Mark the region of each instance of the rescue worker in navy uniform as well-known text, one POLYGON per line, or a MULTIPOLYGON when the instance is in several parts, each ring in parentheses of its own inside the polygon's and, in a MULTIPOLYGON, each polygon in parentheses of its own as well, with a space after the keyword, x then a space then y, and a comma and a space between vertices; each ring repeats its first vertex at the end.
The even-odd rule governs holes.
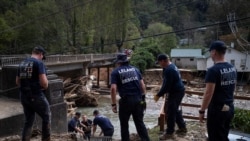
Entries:
POLYGON ((37 113, 42 119, 42 141, 50 141, 51 127, 51 113, 50 109, 49 104, 44 94, 44 92, 48 87, 48 81, 47 79, 45 66, 42 60, 45 59, 45 54, 46 52, 43 47, 39 46, 37 46, 32 50, 32 54, 31 57, 26 59, 20 63, 17 73, 16 79, 16 83, 19 87, 20 93, 20 97, 21 103, 23 107, 25 118, 25 122, 24 127, 22 133, 22 141, 30 141, 33 123, 35 119, 35 113, 37 113))
POLYGON ((95 136, 96 128, 97 130, 97 124, 101 129, 101 131, 99 135, 100 137, 103 133, 104 136, 107 136, 112 137, 114 132, 114 127, 109 119, 110 118, 108 118, 105 116, 100 114, 98 110, 94 110, 93 113, 94 118, 93 121, 93 132, 92 136, 95 136))
POLYGON ((159 64, 163 69, 163 82, 160 91, 154 96, 154 100, 157 102, 161 96, 166 95, 167 95, 167 102, 165 102, 165 111, 167 118, 166 123, 167 121, 167 128, 165 134, 163 134, 160 138, 160 140, 172 139, 176 138, 175 137, 174 133, 179 134, 186 134, 187 131, 185 122, 182 115, 182 111, 178 109, 184 96, 185 90, 184 84, 182 82, 181 76, 179 71, 177 67, 170 61, 170 57, 168 55, 164 54, 159 54, 156 63, 159 64), (177 123, 178 129, 179 130, 175 131, 175 123, 177 123))
POLYGON ((110 89, 112 102, 111 107, 112 105, 112 111, 115 113, 119 112, 119 116, 121 131, 121 135, 122 141, 129 141, 129 126, 128 122, 131 115, 132 115, 135 126, 138 133, 142 141, 150 141, 147 130, 143 121, 144 111, 144 107, 142 103, 145 103, 145 93, 146 91, 144 82, 142 78, 141 74, 138 69, 130 65, 129 66, 129 61, 127 59, 127 55, 125 54, 118 54, 116 59, 115 61, 118 67, 113 70, 111 74, 111 87, 110 89), (116 98, 116 94, 117 90, 118 90, 120 98, 119 103, 119 111, 117 111, 116 98))
POLYGON ((68 132, 73 133, 81 133, 82 137, 83 135, 84 137, 85 133, 84 131, 80 129, 80 126, 84 126, 85 125, 81 124, 79 118, 80 120, 81 114, 80 112, 76 112, 74 117, 69 120, 68 125, 68 132))
POLYGON ((199 111, 199 116, 200 122, 204 122, 204 117, 205 111, 208 107, 207 116, 207 123, 208 141, 229 141, 228 136, 230 127, 230 123, 234 115, 234 107, 233 103, 234 99, 234 92, 236 84, 237 79, 237 75, 236 68, 231 64, 225 61, 224 57, 226 52, 227 48, 224 42, 220 41, 214 41, 210 46, 210 55, 215 64, 212 67, 208 68, 205 78, 206 88, 204 93, 203 100, 201 107, 199 111))

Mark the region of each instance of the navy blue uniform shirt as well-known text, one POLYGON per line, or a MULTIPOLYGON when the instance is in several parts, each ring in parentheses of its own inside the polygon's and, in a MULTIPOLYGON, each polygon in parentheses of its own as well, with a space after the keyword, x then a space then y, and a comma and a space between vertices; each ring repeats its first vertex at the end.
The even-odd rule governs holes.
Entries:
POLYGON ((98 115, 94 118, 93 123, 93 125, 96 125, 94 126, 98 125, 102 130, 102 131, 106 132, 105 131, 113 130, 114 128, 112 124, 108 118, 102 115, 98 115))
POLYGON ((121 65, 121 66, 113 70, 111 74, 111 84, 117 84, 117 88, 120 96, 121 97, 128 95, 136 95, 140 96, 142 92, 141 91, 140 81, 142 78, 141 74, 138 69, 130 65, 121 65))
POLYGON ((215 83, 215 88, 213 96, 211 100, 211 104, 217 104, 222 105, 228 103, 232 103, 233 101, 233 96, 237 79, 237 73, 235 67, 227 62, 222 62, 224 63, 216 63, 215 65, 208 69, 205 79, 205 82, 208 83, 215 83))
POLYGON ((169 65, 165 68, 163 68, 163 83, 161 88, 157 95, 159 96, 163 96, 166 93, 170 93, 170 94, 172 93, 181 92, 185 90, 184 85, 181 78, 180 73, 178 69, 174 64, 171 64, 169 65))
POLYGON ((46 71, 45 66, 42 61, 39 60, 31 57, 32 58, 28 58, 20 63, 17 73, 17 75, 20 79, 20 89, 21 91, 25 91, 28 89, 30 89, 32 93, 32 95, 40 95, 42 92, 42 88, 40 84, 39 78, 39 74, 46 74, 46 71))

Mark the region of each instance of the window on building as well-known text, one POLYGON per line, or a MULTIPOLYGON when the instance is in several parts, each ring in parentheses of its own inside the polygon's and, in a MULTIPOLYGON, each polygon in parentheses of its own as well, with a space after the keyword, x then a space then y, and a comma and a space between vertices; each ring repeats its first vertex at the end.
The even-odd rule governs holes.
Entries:
POLYGON ((245 67, 246 63, 246 59, 241 59, 240 66, 241 67, 245 67))
POLYGON ((235 66, 235 60, 232 60, 230 61, 233 66, 235 66))
POLYGON ((194 61, 194 59, 192 58, 190 58, 190 61, 194 61))
POLYGON ((177 61, 180 61, 180 58, 177 58, 177 61))

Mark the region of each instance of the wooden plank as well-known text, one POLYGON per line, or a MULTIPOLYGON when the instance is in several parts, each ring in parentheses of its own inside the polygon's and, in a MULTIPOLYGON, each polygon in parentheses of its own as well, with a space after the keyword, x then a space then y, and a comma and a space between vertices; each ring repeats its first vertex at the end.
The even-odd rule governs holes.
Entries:
POLYGON ((110 90, 97 89, 94 91, 96 91, 102 95, 109 95, 110 94, 110 90))
POLYGON ((181 106, 194 107, 198 108, 202 106, 201 105, 195 104, 183 103, 181 103, 181 106))
POLYGON ((164 102, 161 107, 160 111, 160 115, 158 119, 158 124, 160 127, 160 131, 164 131, 165 119, 166 121, 165 112, 165 102, 166 102, 164 98, 164 102))
MULTIPOLYGON (((185 93, 187 94, 196 95, 203 96, 204 92, 202 91, 196 91, 186 90, 185 93)), ((250 100, 250 97, 248 96, 242 96, 234 95, 235 100, 236 99, 243 100, 250 100)))
POLYGON ((235 95, 234 97, 235 99, 244 100, 250 100, 250 97, 246 96, 239 96, 235 95))
MULTIPOLYGON (((186 115, 183 115, 183 118, 190 119, 199 120, 199 117, 186 115)), ((205 118, 204 118, 205 120, 207 119, 205 118)))
POLYGON ((162 86, 156 85, 148 85, 147 83, 146 87, 149 88, 156 88, 154 87, 160 88, 162 86))
POLYGON ((197 91, 185 90, 185 93, 188 94, 196 95, 203 96, 204 92, 202 91, 197 91))
POLYGON ((188 119, 192 119, 199 120, 199 117, 192 116, 184 115, 183 114, 183 118, 188 119))
POLYGON ((65 101, 67 105, 75 105, 75 101, 70 101, 72 102, 65 101))

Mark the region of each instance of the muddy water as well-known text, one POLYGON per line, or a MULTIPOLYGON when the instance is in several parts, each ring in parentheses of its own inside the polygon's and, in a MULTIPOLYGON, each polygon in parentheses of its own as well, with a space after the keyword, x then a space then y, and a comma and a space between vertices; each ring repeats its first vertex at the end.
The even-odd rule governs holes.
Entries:
MULTIPOLYGON (((110 104, 111 104, 110 100, 110 96, 103 96, 99 99, 99 103, 98 107, 94 107, 78 108, 77 111, 79 111, 83 113, 84 114, 88 115, 89 118, 93 120, 94 117, 93 114, 92 114, 95 109, 98 109, 100 112, 102 114, 109 118, 114 126, 115 130, 113 138, 116 139, 120 139, 120 124, 118 116, 119 115, 112 112, 110 104)), ((147 99, 147 109, 145 113, 144 121, 147 128, 152 128, 157 125, 159 115, 161 106, 163 102, 163 101, 161 98, 156 104, 153 100, 153 99, 152 95, 148 94, 147 99)), ((131 116, 130 118, 129 125, 129 129, 130 133, 136 133, 136 129, 131 116)), ((100 128, 98 126, 97 131, 97 133, 100 132, 100 128)), ((94 134, 97 135, 99 134, 94 134)))

